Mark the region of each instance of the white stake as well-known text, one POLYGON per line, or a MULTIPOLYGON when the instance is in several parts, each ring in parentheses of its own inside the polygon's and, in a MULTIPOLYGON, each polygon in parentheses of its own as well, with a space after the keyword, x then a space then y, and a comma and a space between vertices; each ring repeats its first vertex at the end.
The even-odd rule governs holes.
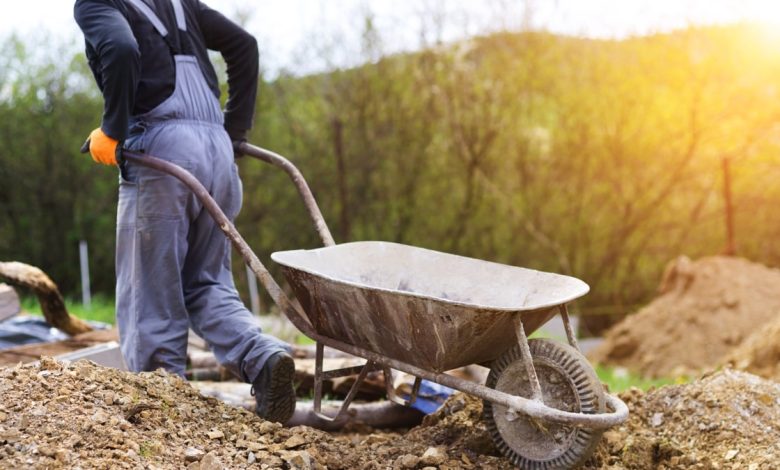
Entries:
POLYGON ((88 248, 86 240, 81 240, 79 244, 80 263, 82 292, 82 301, 84 308, 89 309, 91 306, 91 302, 90 281, 88 259, 88 248))

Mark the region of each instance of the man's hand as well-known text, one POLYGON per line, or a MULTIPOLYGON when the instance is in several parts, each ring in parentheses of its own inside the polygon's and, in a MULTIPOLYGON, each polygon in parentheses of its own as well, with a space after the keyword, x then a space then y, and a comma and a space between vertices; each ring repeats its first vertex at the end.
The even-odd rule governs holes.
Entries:
POLYGON ((119 147, 119 142, 105 134, 100 127, 91 132, 89 139, 89 151, 94 161, 106 165, 111 165, 116 166, 117 164, 116 154, 119 147))

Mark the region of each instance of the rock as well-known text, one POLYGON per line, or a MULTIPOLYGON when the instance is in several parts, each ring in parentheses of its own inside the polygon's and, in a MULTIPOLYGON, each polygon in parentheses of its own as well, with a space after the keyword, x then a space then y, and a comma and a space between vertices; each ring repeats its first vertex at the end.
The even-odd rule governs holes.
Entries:
POLYGON ((400 468, 407 469, 412 469, 416 468, 421 459, 411 454, 406 454, 397 459, 396 464, 400 466, 400 468))
POLYGON ((188 447, 185 451, 184 455, 185 457, 185 462, 196 462, 201 460, 205 453, 203 451, 193 447, 188 447))
POLYGON ((662 425, 663 423, 663 413, 657 412, 655 413, 654 413, 651 419, 651 424, 653 427, 657 427, 662 425))
POLYGON ((739 452, 740 451, 736 449, 732 449, 728 451, 727 451, 724 457, 725 460, 728 461, 733 459, 739 452))
POLYGON ((368 436, 361 442, 361 445, 366 445, 370 446, 371 445, 383 443, 388 441, 388 438, 386 436, 374 434, 372 434, 368 436))
POLYGON ((291 470, 312 470, 312 464, 311 457, 307 451, 303 451, 301 452, 290 452, 285 454, 282 458, 286 463, 290 466, 291 470))
POLYGON ((267 445, 252 441, 240 439, 236 441, 236 447, 246 449, 252 452, 258 452, 256 451, 267 449, 268 447, 267 445))
POLYGON ((427 466, 436 466, 440 465, 446 461, 447 457, 445 452, 441 449, 437 447, 429 447, 425 452, 420 460, 420 463, 427 466))
POLYGON ((107 422, 109 418, 108 414, 101 410, 98 410, 92 415, 91 420, 99 424, 103 424, 107 422))
POLYGON ((61 464, 66 465, 70 463, 71 459, 71 454, 68 450, 64 449, 57 449, 55 452, 55 459, 61 464))
POLYGON ((8 444, 13 444, 19 441, 21 435, 18 431, 13 429, 7 430, 0 430, 0 442, 4 442, 8 444))
POLYGON ((250 466, 251 465, 255 463, 257 459, 254 453, 255 452, 249 451, 247 457, 247 462, 250 466))
POLYGON ((224 433, 220 430, 212 430, 207 433, 207 437, 212 440, 216 439, 220 439, 224 438, 224 433))
POLYGON ((306 443, 305 439, 299 434, 296 434, 291 437, 285 441, 284 446, 287 449, 291 449, 302 445, 306 443))
POLYGON ((200 462, 199 470, 223 470, 224 467, 220 460, 213 452, 210 452, 204 456, 200 462))
POLYGON ((282 424, 267 421, 260 424, 259 430, 261 434, 272 434, 277 430, 282 428, 282 424))

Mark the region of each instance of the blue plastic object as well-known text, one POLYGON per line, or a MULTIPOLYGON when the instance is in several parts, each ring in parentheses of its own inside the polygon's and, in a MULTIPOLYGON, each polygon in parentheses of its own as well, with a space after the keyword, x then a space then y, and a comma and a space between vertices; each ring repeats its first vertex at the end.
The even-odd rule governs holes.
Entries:
MULTIPOLYGON (((422 380, 416 401, 409 406, 426 414, 431 414, 438 410, 441 406, 455 391, 454 389, 432 382, 426 380, 422 380)), ((409 400, 409 395, 405 395, 404 398, 409 400)))
MULTIPOLYGON (((70 337, 60 330, 49 325, 42 317, 28 316, 16 316, 16 317, 0 322, 0 350, 3 350, 22 345, 40 343, 45 343, 67 339, 70 337)), ((98 322, 87 322, 97 329, 107 329, 110 325, 98 322)))

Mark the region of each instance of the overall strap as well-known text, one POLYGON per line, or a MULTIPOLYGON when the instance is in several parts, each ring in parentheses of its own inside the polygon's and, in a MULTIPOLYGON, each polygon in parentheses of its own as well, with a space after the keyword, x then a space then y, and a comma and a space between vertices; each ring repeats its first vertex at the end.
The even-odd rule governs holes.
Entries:
POLYGON ((182 31, 187 31, 186 23, 183 6, 182 5, 181 0, 172 0, 172 2, 175 14, 178 29, 182 31))
POLYGON ((127 0, 140 12, 150 21, 159 34, 165 38, 169 37, 167 29, 159 18, 149 6, 141 0, 127 0))
MULTIPOLYGON (((181 39, 178 33, 175 40, 171 38, 169 32, 163 23, 151 7, 142 0, 126 0, 130 3, 144 16, 148 19, 155 29, 163 38, 171 50, 172 54, 176 55, 182 53, 182 48, 180 44, 181 39)), ((175 14, 178 30, 187 32, 186 21, 183 6, 180 0, 171 0, 175 14)))

